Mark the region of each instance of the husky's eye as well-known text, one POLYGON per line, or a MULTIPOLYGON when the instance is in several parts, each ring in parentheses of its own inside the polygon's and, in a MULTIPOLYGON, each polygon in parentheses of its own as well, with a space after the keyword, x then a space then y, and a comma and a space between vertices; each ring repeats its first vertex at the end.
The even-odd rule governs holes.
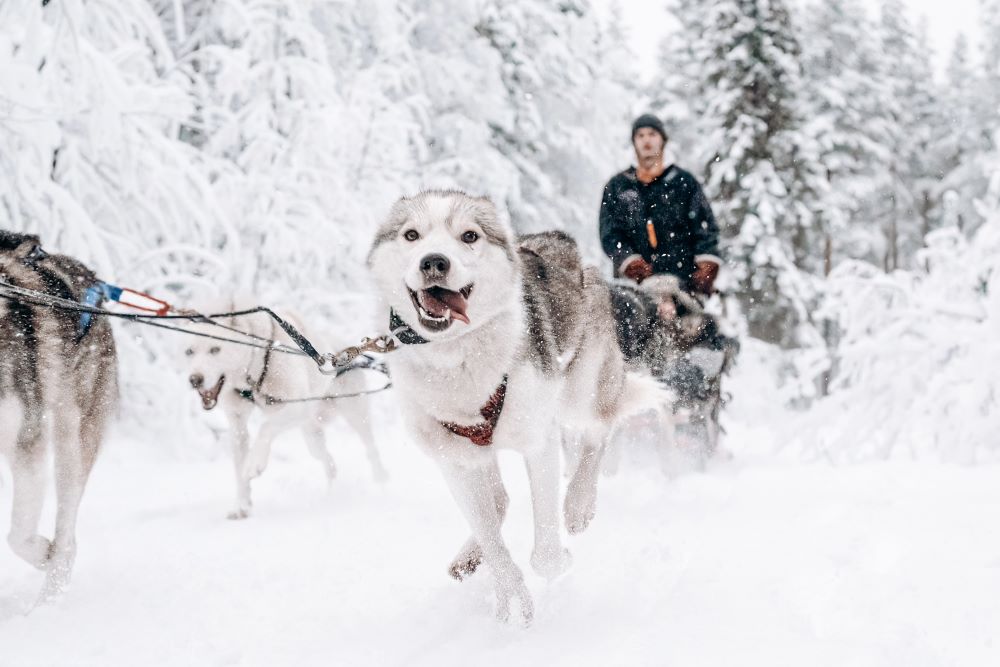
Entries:
POLYGON ((480 238, 477 232, 471 230, 463 233, 462 238, 461 236, 462 241, 468 244, 471 244, 475 242, 480 238))
POLYGON ((406 240, 412 242, 418 240, 420 237, 419 233, 415 230, 411 229, 404 232, 403 236, 406 240))
POLYGON ((215 355, 221 352, 221 348, 218 346, 212 346, 209 350, 209 354, 215 355))
POLYGON ((191 356, 194 354, 194 350, 191 348, 189 348, 185 350, 184 354, 187 356, 191 356))

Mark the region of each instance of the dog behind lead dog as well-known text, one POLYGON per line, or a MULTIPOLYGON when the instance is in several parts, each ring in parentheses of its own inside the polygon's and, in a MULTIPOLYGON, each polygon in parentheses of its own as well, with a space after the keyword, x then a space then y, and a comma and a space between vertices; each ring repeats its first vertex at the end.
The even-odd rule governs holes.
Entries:
MULTIPOLYGON (((229 424, 236 488, 236 506, 227 516, 231 519, 244 519, 251 515, 251 482, 267 468, 273 440, 284 431, 295 429, 301 431, 310 452, 320 463, 329 483, 336 476, 336 465, 326 446, 324 426, 337 416, 362 440, 376 481, 384 481, 387 475, 376 447, 370 418, 372 401, 365 395, 327 400, 292 402, 284 401, 360 392, 366 388, 364 373, 353 371, 332 378, 321 374, 310 358, 192 336, 183 342, 184 364, 191 387, 197 391, 204 411, 221 408, 229 424), (253 413, 261 415, 261 423, 251 444, 249 422, 253 413)), ((287 334, 266 314, 258 313, 247 317, 222 319, 226 325, 266 340, 275 340, 287 346, 295 346, 287 334)), ((204 313, 235 310, 230 300, 209 304, 204 313)), ((189 327, 191 331, 216 335, 220 332, 207 323, 189 327)), ((307 329, 294 315, 283 313, 284 318, 309 337, 307 329)))
POLYGON ((391 359, 394 382, 410 432, 439 466, 473 532, 448 569, 456 579, 466 578, 484 561, 494 576, 498 617, 509 618, 512 600, 519 601, 522 621, 531 622, 533 604, 521 572, 504 543, 500 529, 509 500, 501 480, 496 449, 509 448, 523 454, 527 466, 535 525, 531 565, 542 576, 554 577, 570 566, 569 552, 563 547, 559 526, 559 452, 563 427, 581 434, 579 462, 569 484, 562 508, 568 533, 584 531, 594 515, 599 465, 604 446, 616 422, 632 413, 661 407, 664 395, 650 378, 627 373, 616 339, 608 289, 594 268, 583 268, 574 240, 558 231, 516 238, 509 226, 499 221, 493 202, 454 191, 432 191, 398 201, 375 237, 367 262, 389 307, 388 319, 403 344, 391 359))
MULTIPOLYGON (((84 488, 99 451, 107 422, 117 403, 117 355, 111 327, 104 318, 82 318, 80 314, 0 298, 0 448, 10 460, 13 477, 13 503, 9 543, 14 552, 30 564, 46 572, 43 600, 59 594, 69 582, 76 551, 75 526, 84 488), (55 533, 52 541, 37 532, 45 494, 48 438, 53 444, 57 501, 55 533)), ((98 281, 95 275, 81 263, 69 257, 44 253, 36 236, 0 231, 0 279, 19 287, 82 303, 86 290, 98 281)))

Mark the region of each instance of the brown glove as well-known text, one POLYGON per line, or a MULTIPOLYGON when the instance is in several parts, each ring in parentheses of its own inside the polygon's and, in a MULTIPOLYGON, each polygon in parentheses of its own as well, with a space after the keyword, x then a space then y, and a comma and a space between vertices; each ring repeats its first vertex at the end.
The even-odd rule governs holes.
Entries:
POLYGON ((641 258, 635 259, 628 263, 623 272, 624 276, 635 281, 635 282, 640 283, 653 274, 653 269, 650 263, 641 258))
POLYGON ((719 265, 713 262, 703 261, 696 264, 696 269, 691 278, 692 288, 698 292, 707 295, 711 295, 714 291, 714 283, 718 275, 719 269, 719 265))

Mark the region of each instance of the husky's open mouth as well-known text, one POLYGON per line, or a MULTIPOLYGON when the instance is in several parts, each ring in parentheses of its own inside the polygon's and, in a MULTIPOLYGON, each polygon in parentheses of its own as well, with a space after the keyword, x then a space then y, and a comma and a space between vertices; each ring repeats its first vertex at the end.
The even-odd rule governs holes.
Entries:
POLYGON ((222 375, 214 386, 208 389, 204 389, 200 387, 196 387, 202 402, 203 409, 207 411, 213 409, 217 404, 219 395, 226 378, 222 375))
POLYGON ((474 286, 471 284, 456 291, 437 286, 416 291, 409 289, 410 296, 421 324, 430 331, 443 331, 449 327, 453 320, 460 320, 469 325, 470 321, 466 313, 468 306, 468 299, 474 286))

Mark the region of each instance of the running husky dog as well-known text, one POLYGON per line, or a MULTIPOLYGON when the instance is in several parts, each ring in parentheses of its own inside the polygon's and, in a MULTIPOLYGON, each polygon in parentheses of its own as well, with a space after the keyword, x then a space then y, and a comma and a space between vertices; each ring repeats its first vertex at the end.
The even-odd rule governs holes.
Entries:
MULTIPOLYGON (((84 489, 102 442, 105 426, 117 403, 117 357, 112 331, 106 319, 0 298, 0 448, 10 460, 13 477, 13 502, 9 544, 16 554, 47 574, 42 600, 58 595, 69 582, 76 551, 76 520, 84 489), (37 533, 46 490, 47 442, 50 437, 54 451, 57 506, 54 540, 50 540, 37 533)), ((88 289, 99 281, 86 266, 67 256, 44 253, 36 236, 0 231, 0 280, 15 286, 82 303, 88 289)))
MULTIPOLYGON (((221 404, 231 430, 233 460, 237 491, 236 507, 227 515, 231 520, 248 518, 252 506, 250 483, 266 469, 273 439, 284 430, 300 428, 311 454, 322 463, 328 482, 336 476, 335 463, 325 445, 324 423, 339 415, 363 441, 376 480, 383 481, 387 476, 376 447, 370 421, 370 402, 366 396, 298 402, 297 399, 354 393, 365 389, 363 373, 351 372, 333 378, 320 374, 310 358, 198 337, 191 337, 184 349, 189 382, 199 395, 203 409, 207 411, 221 404), (258 409, 264 418, 251 449, 249 441, 249 418, 258 409)), ((221 323, 264 339, 274 340, 292 348, 294 344, 284 331, 265 313, 245 317, 220 319, 221 323)), ((226 332, 208 324, 197 324, 190 330, 215 335, 226 332)), ((300 331, 305 331, 298 319, 291 316, 282 316, 300 331)), ((231 311, 231 307, 208 308, 204 312, 231 311)))
POLYGON ((398 201, 377 234, 367 260, 388 306, 391 326, 403 346, 392 358, 393 379, 410 429, 427 453, 437 461, 473 532, 450 566, 450 574, 461 581, 485 561, 495 580, 498 617, 509 618, 512 599, 520 603, 521 621, 530 622, 534 608, 522 574, 503 541, 501 527, 508 501, 497 462, 497 447, 520 451, 526 461, 532 497, 535 531, 531 565, 541 575, 554 578, 570 565, 570 555, 562 544, 559 526, 559 455, 562 426, 581 432, 579 464, 569 483, 563 509, 567 532, 583 532, 595 514, 598 469, 604 445, 615 422, 630 413, 659 407, 660 390, 652 379, 627 374, 616 340, 608 290, 595 269, 583 267, 574 240, 558 231, 515 238, 509 226, 499 221, 493 202, 454 191, 431 191, 398 201))

